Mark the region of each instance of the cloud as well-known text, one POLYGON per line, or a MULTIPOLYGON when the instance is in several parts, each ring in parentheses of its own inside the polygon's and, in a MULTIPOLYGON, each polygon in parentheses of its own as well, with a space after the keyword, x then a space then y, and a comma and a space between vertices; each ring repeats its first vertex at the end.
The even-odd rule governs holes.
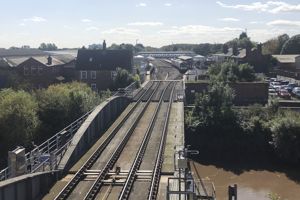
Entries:
POLYGON ((199 25, 185 25, 187 26, 174 27, 170 29, 166 30, 161 30, 160 33, 172 34, 172 35, 191 34, 197 35, 200 34, 207 34, 222 33, 231 32, 231 34, 234 32, 240 32, 245 30, 241 28, 221 27, 223 28, 209 26, 199 25))
POLYGON ((135 22, 131 23, 128 23, 129 26, 161 26, 164 24, 161 22, 135 22))
POLYGON ((81 19, 81 22, 86 23, 92 22, 92 20, 88 19, 81 19))
POLYGON ((223 21, 232 22, 236 22, 240 21, 240 19, 234 18, 222 18, 218 20, 223 21))
POLYGON ((24 23, 20 23, 19 26, 26 26, 26 24, 24 23))
POLYGON ((268 22, 267 25, 272 26, 283 26, 296 27, 300 27, 300 21, 296 21, 284 20, 273 20, 275 21, 268 22))
POLYGON ((28 21, 35 22, 39 23, 37 22, 43 22, 48 21, 46 19, 41 17, 35 16, 34 17, 28 18, 23 19, 23 21, 28 21))
POLYGON ((127 35, 139 35, 140 31, 140 30, 135 29, 131 29, 120 27, 116 28, 114 28, 109 30, 103 31, 101 32, 104 34, 112 34, 127 35))
POLYGON ((148 5, 145 3, 140 2, 142 3, 137 4, 136 7, 146 7, 148 5))
POLYGON ((249 4, 245 4, 229 5, 222 2, 220 1, 215 2, 222 7, 227 8, 244 10, 245 11, 250 11, 267 12, 277 14, 275 13, 286 12, 300 12, 300 4, 295 4, 295 5, 280 1, 268 1, 264 3, 260 2, 256 2, 249 4))
POLYGON ((91 27, 88 27, 84 30, 89 31, 95 31, 99 30, 99 28, 94 26, 89 26, 91 27))
POLYGON ((263 24, 265 22, 261 21, 252 21, 248 23, 252 24, 263 24))
POLYGON ((164 6, 165 6, 169 7, 173 5, 170 3, 165 3, 164 6))

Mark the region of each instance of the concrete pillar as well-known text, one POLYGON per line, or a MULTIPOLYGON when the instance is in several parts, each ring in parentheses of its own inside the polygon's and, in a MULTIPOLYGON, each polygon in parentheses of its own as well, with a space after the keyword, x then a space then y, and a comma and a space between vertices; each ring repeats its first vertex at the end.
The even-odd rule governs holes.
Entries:
POLYGON ((8 164, 11 168, 11 177, 14 177, 25 174, 27 166, 26 168, 25 150, 25 148, 21 147, 17 147, 15 150, 11 151, 8 152, 8 164))

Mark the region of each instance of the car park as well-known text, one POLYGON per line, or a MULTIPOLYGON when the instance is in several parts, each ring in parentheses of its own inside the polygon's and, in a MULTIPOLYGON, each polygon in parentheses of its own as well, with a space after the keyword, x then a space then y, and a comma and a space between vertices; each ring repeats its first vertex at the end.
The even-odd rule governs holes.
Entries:
POLYGON ((294 89, 293 87, 292 94, 294 94, 294 95, 300 91, 300 87, 295 87, 294 89))

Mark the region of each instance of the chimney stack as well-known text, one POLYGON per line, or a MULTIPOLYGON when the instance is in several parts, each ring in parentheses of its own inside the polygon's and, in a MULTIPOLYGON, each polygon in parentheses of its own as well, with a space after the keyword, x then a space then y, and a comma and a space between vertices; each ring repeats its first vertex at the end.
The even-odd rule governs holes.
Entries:
POLYGON ((47 59, 48 60, 47 65, 52 65, 52 57, 49 55, 47 59))
POLYGON ((106 41, 104 39, 103 44, 103 50, 106 50, 106 41))

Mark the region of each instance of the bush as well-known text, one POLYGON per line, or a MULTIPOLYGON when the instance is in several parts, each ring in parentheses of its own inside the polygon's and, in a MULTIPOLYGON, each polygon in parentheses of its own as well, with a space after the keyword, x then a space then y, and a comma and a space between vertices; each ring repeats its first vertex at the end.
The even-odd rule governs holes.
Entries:
POLYGON ((241 82, 245 81, 250 82, 254 81, 256 78, 255 73, 253 67, 248 64, 239 64, 233 61, 229 61, 219 64, 215 64, 211 66, 208 72, 209 75, 211 79, 215 78, 220 81, 225 82, 235 82, 239 81, 241 82))
POLYGON ((270 129, 272 133, 272 139, 271 143, 273 146, 278 156, 284 160, 293 163, 300 163, 300 131, 299 133, 300 127, 300 116, 298 113, 286 112, 284 113, 279 115, 274 119, 270 122, 270 129))
POLYGON ((8 150, 14 149, 17 145, 21 145, 25 146, 32 141, 36 133, 36 129, 39 124, 39 120, 37 115, 38 105, 36 101, 29 93, 22 91, 16 91, 9 89, 0 91, 0 142, 0 156, 3 160, 0 159, 1 163, 5 160, 8 150))
POLYGON ((90 110, 101 102, 101 97, 91 90, 92 89, 85 84, 74 82, 73 83, 53 85, 47 89, 41 90, 36 93, 37 98, 39 107, 39 111, 38 113, 42 124, 40 132, 43 133, 44 137, 48 137, 64 127, 81 116, 85 113, 90 110))

